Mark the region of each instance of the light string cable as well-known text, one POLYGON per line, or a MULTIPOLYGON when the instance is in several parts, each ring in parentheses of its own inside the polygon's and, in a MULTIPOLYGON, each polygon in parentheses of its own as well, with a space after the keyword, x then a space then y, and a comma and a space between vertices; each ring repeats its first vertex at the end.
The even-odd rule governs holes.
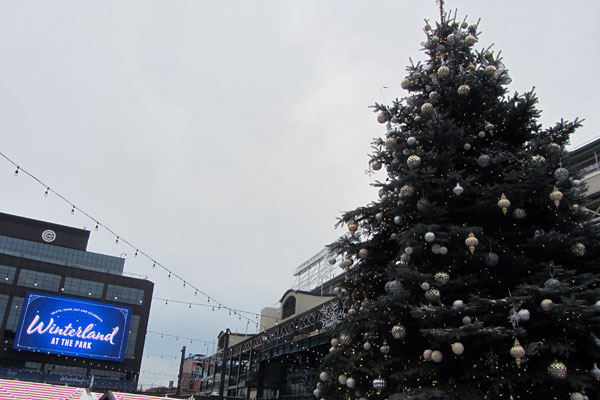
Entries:
POLYGON ((208 294, 159 262, 147 252, 141 250, 137 247, 107 226, 103 224, 97 219, 84 210, 75 205, 74 203, 58 192, 54 190, 47 184, 37 177, 23 168, 0 151, 0 155, 7 161, 15 167, 14 175, 18 176, 21 172, 29 177, 45 188, 44 196, 52 193, 69 205, 73 214, 77 211, 88 218, 95 223, 95 229, 98 230, 100 226, 115 237, 115 243, 122 243, 128 246, 135 251, 135 258, 139 255, 146 257, 151 262, 153 268, 157 266, 161 268, 168 273, 169 278, 172 276, 182 282, 184 287, 188 286, 194 290, 194 295, 200 294, 206 297, 209 303, 212 299, 218 307, 236 315, 239 313, 240 319, 244 319, 250 322, 258 324, 258 322, 249 318, 245 314, 252 314, 258 319, 258 314, 242 311, 224 304, 208 294))

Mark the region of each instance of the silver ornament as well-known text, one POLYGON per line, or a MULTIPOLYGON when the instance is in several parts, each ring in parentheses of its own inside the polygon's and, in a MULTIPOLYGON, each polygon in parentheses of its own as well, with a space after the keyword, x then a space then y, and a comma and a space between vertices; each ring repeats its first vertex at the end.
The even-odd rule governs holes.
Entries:
POLYGON ((439 253, 443 255, 446 255, 448 251, 447 247, 443 246, 441 246, 439 250, 439 253))
POLYGON ((405 253, 409 255, 411 255, 413 252, 413 248, 409 246, 407 246, 404 250, 405 253))
POLYGON ((348 378, 346 381, 346 386, 351 389, 355 387, 356 382, 354 378, 348 378))
POLYGON ((594 362, 593 367, 590 371, 590 374, 596 379, 600 379, 600 367, 599 369, 596 363, 595 364, 594 362))
POLYGON ((490 65, 486 67, 485 70, 486 75, 490 76, 494 76, 497 70, 496 66, 490 65))
POLYGON ((439 78, 443 79, 447 78, 450 74, 450 70, 449 67, 445 66, 442 66, 437 70, 437 74, 439 78))
POLYGON ((334 257, 330 257, 328 260, 328 261, 330 265, 334 265, 336 262, 336 258, 334 257))
POLYGON ((453 307, 458 309, 463 307, 464 306, 464 302, 461 300, 455 300, 453 303, 453 307))
POLYGON ((434 241, 435 239, 435 234, 432 232, 426 232, 424 236, 425 241, 430 243, 434 241))
POLYGON ((401 82, 401 88, 406 90, 407 89, 411 86, 411 80, 407 78, 404 78, 401 82))
POLYGON ((526 218, 527 214, 525 210, 522 208, 516 208, 513 212, 513 217, 516 219, 521 220, 525 218, 526 218))
POLYGON ((364 260, 365 259, 367 258, 369 253, 367 249, 365 248, 361 248, 359 252, 359 258, 364 260))
POLYGON ((485 131, 490 132, 492 132, 494 130, 495 126, 491 123, 488 122, 484 127, 485 131))
POLYGON ((339 340, 336 338, 332 338, 330 342, 331 346, 337 347, 339 344, 339 340))
POLYGON ((382 164, 381 162, 377 160, 373 160, 372 162, 371 160, 371 168, 376 171, 381 169, 382 168, 382 164))
POLYGON ((363 345, 363 348, 368 351, 369 350, 373 347, 372 346, 369 342, 365 342, 363 345))
POLYGON ((532 162, 537 166, 539 167, 543 165, 545 163, 545 159, 543 156, 539 155, 534 155, 532 158, 532 162))
POLYGON ((479 157, 477 161, 479 166, 484 168, 489 166, 491 162, 491 158, 489 155, 485 155, 485 154, 479 157))
POLYGON ((391 294, 396 294, 400 293, 403 289, 403 286, 401 282, 397 280, 393 280, 388 282, 387 282, 384 287, 385 291, 391 294))
POLYGON ((428 282, 422 282, 420 286, 422 289, 423 290, 427 291, 428 290, 432 287, 431 286, 428 282))
POLYGON ((439 254, 440 250, 440 245, 436 243, 437 244, 435 244, 431 247, 431 251, 435 254, 439 254))
POLYGON ((457 183, 455 187, 453 189, 453 193, 458 196, 460 196, 464 191, 463 187, 458 183, 457 183))
POLYGON ((458 355, 462 355, 464 351, 464 346, 463 344, 459 342, 456 342, 451 344, 451 348, 454 354, 458 355))
POLYGON ((424 211, 429 207, 429 203, 427 199, 423 198, 422 198, 417 201, 417 209, 420 211, 424 211))
POLYGON ((389 354, 390 350, 390 346, 387 344, 387 340, 386 342, 385 340, 380 348, 380 352, 383 354, 389 354))
POLYGON ((391 331, 392 335, 395 339, 402 339, 406 337, 406 329, 404 326, 400 325, 397 325, 393 326, 391 331))
POLYGON ((552 308, 553 304, 552 300, 548 299, 543 299, 540 305, 543 310, 546 311, 550 311, 552 308))
POLYGON ((388 117, 387 113, 386 113, 382 111, 382 112, 379 113, 377 117, 377 121, 382 124, 387 122, 388 121, 388 117))
POLYGON ((347 377, 343 374, 341 374, 340 376, 339 374, 338 381, 341 385, 345 385, 347 381, 347 377))
POLYGON ((491 252, 489 252, 485 257, 485 261, 486 265, 493 267, 493 266, 497 265, 499 261, 499 257, 498 254, 491 252))
POLYGON ((324 371, 320 373, 319 377, 321 381, 325 382, 329 380, 329 376, 327 372, 324 371))
POLYGON ((433 350, 431 354, 431 360, 437 363, 441 362, 443 358, 443 356, 441 352, 437 350, 433 350))
POLYGON ((430 361, 431 359, 432 350, 428 349, 425 349, 423 353, 423 357, 425 360, 426 361, 430 361))
POLYGON ((407 160, 407 164, 409 168, 414 168, 418 167, 421 163, 421 159, 419 156, 415 155, 411 155, 407 160))
POLYGON ((373 387, 376 391, 380 392, 386 388, 387 384, 387 383, 384 378, 379 377, 373 381, 373 387))
POLYGON ((585 398, 582 394, 578 392, 575 392, 570 395, 569 400, 584 400, 585 398))
POLYGON ((398 225, 400 225, 402 222, 402 217, 400 216, 395 216, 394 219, 394 223, 398 225))
POLYGON ((397 143, 396 139, 392 137, 390 137, 386 139, 385 143, 385 147, 388 149, 392 149, 396 147, 397 143))
POLYGON ((433 113, 434 109, 432 104, 430 103, 424 103, 421 107, 421 112, 424 114, 429 114, 433 113))
POLYGON ((580 187, 582 183, 581 180, 578 180, 576 179, 572 181, 573 186, 578 187, 580 187))
POLYGON ((462 323, 465 325, 470 325, 472 322, 471 318, 469 316, 465 316, 464 318, 463 316, 462 323))
POLYGON ((525 309, 522 309, 517 313, 519 320, 524 321, 528 321, 530 318, 530 314, 529 310, 525 309))
POLYGON ((376 220, 379 222, 381 222, 383 219, 383 213, 377 213, 375 216, 376 220))
POLYGON ((476 37, 472 35, 468 35, 464 40, 464 43, 468 46, 473 46, 476 42, 476 37))
POLYGON ((560 283, 557 279, 553 278, 549 278, 551 279, 546 280, 544 284, 545 289, 556 289, 558 286, 559 288, 560 283))
POLYGON ((478 134, 479 137, 481 138, 485 138, 486 135, 484 131, 480 131, 478 134))
POLYGON ((407 139, 407 144, 411 146, 415 145, 417 141, 417 139, 413 136, 412 136, 407 139))
POLYGON ((403 185, 400 190, 400 198, 405 198, 410 197, 414 195, 415 191, 414 187, 410 185, 403 185))
POLYGON ((554 171, 554 176, 557 181, 561 182, 565 180, 569 177, 569 172, 566 168, 560 167, 554 171))
POLYGON ((343 332, 340 336, 340 343, 343 345, 349 345, 351 342, 351 337, 348 335, 344 333, 343 332))
POLYGON ((459 88, 457 89, 457 93, 462 96, 467 96, 470 92, 470 87, 467 85, 466 84, 459 86, 459 88))
POLYGON ((463 147, 465 151, 469 151, 471 149, 471 145, 469 143, 465 143, 463 147))

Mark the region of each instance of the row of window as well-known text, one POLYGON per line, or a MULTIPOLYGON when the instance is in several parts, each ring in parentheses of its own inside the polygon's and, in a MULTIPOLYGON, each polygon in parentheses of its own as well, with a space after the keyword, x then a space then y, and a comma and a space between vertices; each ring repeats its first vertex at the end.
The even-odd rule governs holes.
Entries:
MULTIPOLYGON (((54 292, 59 292, 99 299, 103 298, 105 284, 101 282, 92 281, 68 277, 65 278, 64 285, 60 287, 62 276, 58 275, 25 269, 21 269, 18 277, 17 284, 19 286, 54 292)), ((103 299, 134 305, 143 303, 144 293, 142 289, 131 288, 118 285, 108 284, 106 288, 106 293, 103 299)), ((13 284, 17 268, 10 266, 0 265, 0 283, 13 284)))

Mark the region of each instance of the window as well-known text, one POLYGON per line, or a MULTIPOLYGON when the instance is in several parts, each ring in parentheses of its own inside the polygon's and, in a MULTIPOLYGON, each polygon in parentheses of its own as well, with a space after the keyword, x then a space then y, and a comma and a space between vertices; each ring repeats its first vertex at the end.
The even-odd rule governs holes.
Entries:
POLYGON ((6 313, 9 299, 9 297, 8 295, 0 294, 0 326, 2 322, 6 313))
POLYGON ((282 319, 284 319, 294 314, 295 312, 296 304, 296 300, 295 296, 291 296, 287 298, 283 304, 282 309, 282 319))
POLYGON ((62 365, 46 364, 45 369, 46 367, 46 372, 53 374, 65 375, 74 376, 86 376, 87 369, 82 367, 62 365))
POLYGON ((144 296, 144 290, 132 288, 109 284, 107 288, 105 299, 119 302, 124 303, 137 305, 142 304, 144 296))
POLYGON ((13 297, 6 326, 6 331, 11 331, 16 333, 16 329, 18 325, 24 301, 24 297, 13 297))
POLYGON ((66 277, 65 279, 64 288, 63 292, 69 294, 84 296, 98 299, 102 298, 104 287, 103 283, 85 280, 74 278, 66 277))
POLYGON ((25 269, 21 269, 18 280, 17 284, 20 286, 43 290, 52 291, 56 292, 59 288, 61 276, 52 274, 29 270, 25 269))
POLYGON ((0 265, 0 283, 12 284, 13 283, 16 271, 16 268, 14 267, 4 265, 0 265))
POLYGON ((132 315, 130 324, 129 329, 128 337, 126 347, 125 356, 123 357, 133 359, 134 355, 135 347, 137 339, 138 331, 140 316, 138 315, 132 315))

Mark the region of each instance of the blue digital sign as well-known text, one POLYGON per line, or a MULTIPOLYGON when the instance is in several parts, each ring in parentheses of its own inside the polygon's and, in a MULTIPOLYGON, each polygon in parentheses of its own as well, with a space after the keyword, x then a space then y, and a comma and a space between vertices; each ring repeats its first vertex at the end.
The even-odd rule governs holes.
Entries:
POLYGON ((47 294, 28 292, 24 304, 13 347, 14 349, 75 356, 114 361, 122 361, 125 350, 131 316, 131 308, 92 301, 78 299, 47 294))

